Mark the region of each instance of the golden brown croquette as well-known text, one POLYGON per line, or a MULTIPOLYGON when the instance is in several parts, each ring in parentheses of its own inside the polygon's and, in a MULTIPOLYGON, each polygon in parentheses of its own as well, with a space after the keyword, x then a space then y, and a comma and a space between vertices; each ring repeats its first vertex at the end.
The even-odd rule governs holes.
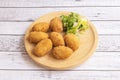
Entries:
POLYGON ((50 38, 52 41, 54 46, 64 46, 65 45, 63 37, 60 33, 56 32, 52 32, 51 34, 50 32, 50 38))
POLYGON ((33 52, 36 56, 40 57, 43 56, 49 52, 52 48, 52 43, 50 39, 44 39, 42 40, 37 44, 33 50, 33 52))
POLYGON ((72 49, 68 48, 70 47, 61 46, 57 46, 59 47, 54 47, 53 51, 52 52, 53 56, 58 59, 65 59, 72 55, 73 52, 72 49))
POLYGON ((32 29, 32 31, 38 31, 47 32, 49 28, 49 24, 45 22, 41 22, 36 24, 35 24, 32 29))
POLYGON ((80 42, 77 36, 73 34, 66 34, 64 37, 64 38, 66 45, 74 51, 78 49, 80 44, 80 42))
POLYGON ((50 22, 50 29, 55 32, 62 32, 63 30, 63 25, 61 19, 58 17, 53 18, 50 22))

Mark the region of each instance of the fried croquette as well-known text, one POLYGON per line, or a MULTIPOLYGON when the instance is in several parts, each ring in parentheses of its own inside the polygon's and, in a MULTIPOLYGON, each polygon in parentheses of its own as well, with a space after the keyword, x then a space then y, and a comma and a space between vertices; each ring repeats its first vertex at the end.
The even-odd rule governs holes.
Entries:
POLYGON ((56 32, 52 32, 51 34, 50 32, 50 38, 52 41, 54 46, 64 46, 65 45, 63 37, 60 33, 56 32))
POLYGON ((64 38, 66 45, 74 51, 78 49, 80 44, 80 42, 77 36, 73 34, 68 34, 64 36, 64 38))
POLYGON ((58 59, 65 59, 72 55, 73 52, 72 49, 68 48, 70 47, 61 46, 57 46, 59 47, 55 47, 52 52, 53 56, 58 59))
POLYGON ((46 55, 52 48, 52 43, 50 39, 44 39, 42 40, 37 44, 33 50, 33 52, 36 56, 40 57, 46 55))
POLYGON ((63 25, 61 19, 58 17, 53 18, 50 22, 50 29, 53 31, 58 32, 62 32, 63 30, 63 25))
POLYGON ((38 31, 47 32, 49 28, 49 24, 45 22, 41 22, 36 24, 35 24, 32 29, 32 31, 38 31))
POLYGON ((40 40, 48 38, 48 34, 43 32, 38 32, 34 31, 36 32, 30 32, 29 37, 28 38, 30 42, 34 43, 38 43, 40 40))

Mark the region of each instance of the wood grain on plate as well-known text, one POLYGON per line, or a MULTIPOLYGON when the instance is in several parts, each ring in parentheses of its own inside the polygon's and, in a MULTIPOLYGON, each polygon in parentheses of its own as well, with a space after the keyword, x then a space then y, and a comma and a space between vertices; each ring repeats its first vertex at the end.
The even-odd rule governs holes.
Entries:
POLYGON ((97 33, 94 26, 93 27, 92 23, 89 22, 89 27, 84 34, 80 34, 80 41, 81 43, 79 49, 73 53, 73 55, 68 58, 64 60, 59 60, 55 59, 51 56, 49 54, 43 57, 38 57, 34 56, 34 53, 33 55, 32 51, 34 47, 34 45, 29 42, 28 39, 29 31, 30 33, 32 26, 33 28, 33 25, 39 22, 50 22, 51 19, 55 17, 57 17, 63 15, 67 15, 71 12, 62 11, 60 12, 55 12, 49 13, 45 15, 44 15, 35 21, 28 29, 25 36, 25 47, 28 54, 34 61, 43 66, 49 69, 63 70, 64 69, 70 68, 74 66, 78 65, 85 61, 88 57, 90 57, 95 50, 97 45, 98 40, 97 35, 97 33))

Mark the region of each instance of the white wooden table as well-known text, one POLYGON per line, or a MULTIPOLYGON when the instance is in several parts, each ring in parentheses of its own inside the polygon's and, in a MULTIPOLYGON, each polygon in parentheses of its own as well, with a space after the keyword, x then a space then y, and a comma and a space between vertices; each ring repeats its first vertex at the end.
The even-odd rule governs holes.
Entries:
POLYGON ((0 0, 0 80, 120 80, 120 0, 69 0, 0 0), (49 71, 39 66, 32 61, 28 56, 25 51, 23 40, 25 32, 25 31, 32 22, 40 16, 46 13, 54 11, 58 11, 60 10, 65 10, 77 12, 80 14, 85 16, 94 23, 98 31, 99 37, 99 43, 96 51, 91 58, 81 65, 80 66, 70 70, 62 71, 49 71))

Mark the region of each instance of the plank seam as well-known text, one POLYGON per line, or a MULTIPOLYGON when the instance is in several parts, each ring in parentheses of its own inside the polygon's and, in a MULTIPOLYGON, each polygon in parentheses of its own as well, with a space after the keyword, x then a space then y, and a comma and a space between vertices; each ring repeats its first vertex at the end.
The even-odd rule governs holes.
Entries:
POLYGON ((89 6, 85 6, 83 5, 81 6, 45 6, 33 7, 7 7, 1 6, 0 8, 69 8, 82 7, 120 7, 119 5, 115 5, 111 6, 113 5, 109 6, 103 6, 105 5, 97 6, 91 6, 93 5, 89 6))
MULTIPOLYGON (((0 20, 0 22, 32 22, 36 20, 34 20, 0 20)), ((89 20, 92 21, 116 21, 114 22, 119 21, 120 21, 120 20, 89 20)))
POLYGON ((55 70, 43 69, 0 69, 0 71, 4 70, 5 71, 120 71, 120 70, 99 70, 101 69, 98 70, 88 69, 84 70, 86 69, 80 70, 55 70))
MULTIPOLYGON (((0 52, 19 52, 28 53, 25 51, 14 51, 10 50, 12 51, 0 50, 0 52)), ((95 52, 115 52, 118 53, 116 52, 120 53, 120 51, 100 51, 96 50, 95 52)))
MULTIPOLYGON (((0 34, 0 36, 24 36, 26 34, 0 34)), ((120 36, 120 34, 98 34, 98 36, 120 36)))

